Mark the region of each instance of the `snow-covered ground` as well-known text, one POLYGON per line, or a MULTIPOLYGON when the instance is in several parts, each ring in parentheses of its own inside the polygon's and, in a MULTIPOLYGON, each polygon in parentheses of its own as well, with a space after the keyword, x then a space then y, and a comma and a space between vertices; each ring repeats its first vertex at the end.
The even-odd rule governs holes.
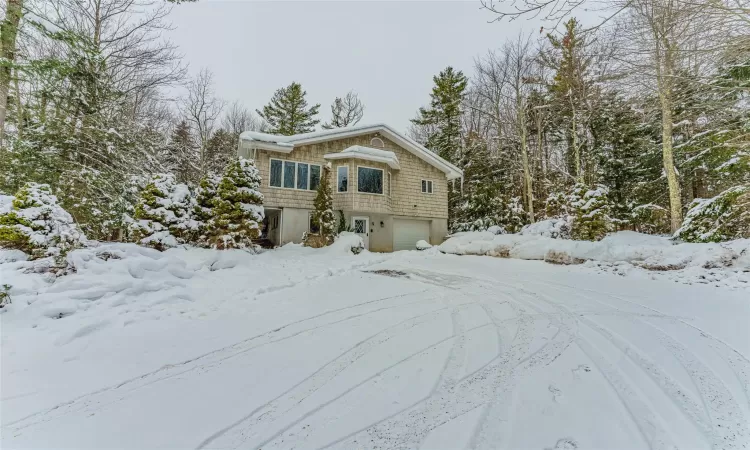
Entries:
POLYGON ((746 290, 597 273, 587 265, 559 266, 540 261, 440 254, 436 249, 381 255, 366 252, 353 256, 341 245, 319 251, 292 245, 262 254, 175 249, 160 253, 128 244, 74 252, 76 272, 49 284, 42 275, 19 273, 29 262, 0 263, 0 283, 12 283, 12 304, 2 313, 1 398, 1 448, 494 448, 563 449, 610 448, 747 448, 750 443, 750 301, 746 290))

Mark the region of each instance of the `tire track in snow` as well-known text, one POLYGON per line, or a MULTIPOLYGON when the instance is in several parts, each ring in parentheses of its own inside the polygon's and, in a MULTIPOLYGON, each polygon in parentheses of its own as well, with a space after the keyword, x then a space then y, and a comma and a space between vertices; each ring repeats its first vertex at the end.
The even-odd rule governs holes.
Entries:
MULTIPOLYGON (((69 414, 85 410, 93 401, 94 397, 111 393, 125 386, 136 385, 126 392, 132 392, 155 383, 169 379, 197 369, 212 366, 239 355, 260 347, 289 339, 302 334, 358 318, 372 313, 433 300, 428 299, 379 308, 350 316, 317 326, 309 327, 279 338, 272 339, 278 332, 302 323, 329 315, 370 304, 419 294, 429 291, 425 289, 419 291, 396 295, 368 301, 357 304, 331 310, 289 323, 277 328, 180 362, 166 365, 160 368, 109 386, 93 391, 39 412, 33 413, 3 426, 3 428, 11 428, 16 431, 69 414), (268 341, 246 347, 255 341, 266 337, 268 341), (183 370, 169 373, 177 368, 186 368, 183 370), (46 419, 45 417, 53 413, 60 413, 46 419), (80 408, 74 409, 77 404, 84 403, 80 408), (41 420, 28 421, 38 416, 41 420), (150 378, 163 374, 164 376, 154 379, 150 378)), ((115 399, 104 404, 98 403, 98 409, 123 399, 118 393, 115 399)))
POLYGON ((452 307, 447 306, 402 321, 384 329, 359 342, 349 349, 324 365, 316 371, 278 396, 262 405, 255 408, 250 413, 226 427, 214 433, 198 445, 196 449, 202 449, 218 439, 223 438, 229 432, 242 425, 241 436, 228 437, 224 440, 240 440, 240 445, 246 441, 251 429, 276 420, 281 417, 329 382, 344 370, 379 345, 414 327, 432 320, 442 312, 452 307), (246 423, 254 419, 254 423, 246 423))
MULTIPOLYGON (((306 419, 312 416, 331 404, 337 401, 358 388, 381 376, 388 371, 411 359, 434 349, 444 343, 454 339, 456 336, 450 336, 421 349, 382 369, 373 375, 352 386, 345 391, 308 412, 256 446, 259 449, 272 444, 280 437, 306 419)), ((468 332, 483 328, 492 324, 488 323, 465 330, 468 332)), ((408 407, 409 408, 418 405, 430 397, 428 396, 418 400, 408 407)), ((334 445, 329 443, 327 446, 334 445)))
POLYGON ((729 390, 719 377, 692 352, 659 327, 649 322, 644 322, 656 332, 661 343, 666 346, 688 372, 706 405, 713 427, 714 447, 727 449, 746 448, 750 442, 750 432, 747 419, 729 390))
MULTIPOLYGON (((722 380, 709 368, 702 363, 697 356, 665 331, 643 317, 631 315, 628 319, 635 324, 646 326, 655 332, 660 341, 686 370, 698 391, 703 407, 704 413, 699 415, 696 421, 696 408, 685 401, 684 389, 678 386, 680 395, 674 396, 672 392, 668 392, 660 381, 656 381, 672 399, 693 421, 710 440, 713 448, 737 448, 746 447, 750 441, 750 422, 722 380)), ((700 332, 702 336, 711 340, 710 346, 722 360, 726 362, 742 386, 747 401, 749 385, 746 359, 732 347, 720 340, 704 332, 699 328, 673 316, 662 315, 660 318, 670 322, 686 325, 700 332)), ((611 294, 600 293, 613 299, 631 303, 652 311, 659 312, 652 308, 622 299, 611 294)), ((623 310, 588 295, 587 298, 619 311, 623 310)), ((653 377, 649 368, 636 361, 646 373, 653 377)), ((633 354, 626 353, 632 360, 633 354)), ((663 377, 669 378, 665 373, 663 377)))

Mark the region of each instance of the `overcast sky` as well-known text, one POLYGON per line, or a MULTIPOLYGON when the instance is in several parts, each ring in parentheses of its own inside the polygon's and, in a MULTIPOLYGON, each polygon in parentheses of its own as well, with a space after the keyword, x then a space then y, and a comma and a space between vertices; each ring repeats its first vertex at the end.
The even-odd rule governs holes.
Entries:
POLYGON ((268 102, 275 90, 294 81, 302 83, 310 104, 321 103, 321 121, 329 120, 331 102, 351 89, 358 93, 366 108, 362 123, 387 123, 404 132, 419 106, 428 105, 433 75, 450 65, 470 76, 475 58, 492 48, 498 48, 506 38, 513 37, 521 30, 539 37, 540 21, 490 22, 495 17, 477 1, 429 2, 421 1, 325 2, 319 1, 275 2, 199 0, 195 3, 179 4, 170 16, 175 28, 168 37, 181 48, 192 74, 207 66, 215 73, 217 95, 229 101, 238 100, 253 111, 268 102))

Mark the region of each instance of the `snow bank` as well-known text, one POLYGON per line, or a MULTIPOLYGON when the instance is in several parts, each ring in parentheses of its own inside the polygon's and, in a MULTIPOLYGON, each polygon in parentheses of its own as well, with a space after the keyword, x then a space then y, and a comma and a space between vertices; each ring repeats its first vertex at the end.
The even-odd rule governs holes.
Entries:
POLYGON ((424 250, 428 249, 432 247, 427 241, 423 240, 419 240, 416 244, 416 249, 419 250, 424 250))
POLYGON ((667 238, 627 231, 610 234, 599 242, 564 240, 535 235, 495 235, 485 232, 465 233, 447 240, 439 248, 440 252, 461 255, 483 255, 531 260, 542 260, 553 263, 564 264, 578 264, 590 261, 609 263, 628 263, 643 269, 658 271, 668 271, 695 268, 708 270, 717 269, 745 272, 750 272, 750 239, 737 240, 724 243, 711 243, 697 244, 689 243, 675 244, 667 238))
POLYGON ((541 236, 558 239, 570 239, 570 235, 572 227, 572 217, 566 218, 556 218, 544 220, 524 226, 520 233, 522 235, 537 236, 541 236))

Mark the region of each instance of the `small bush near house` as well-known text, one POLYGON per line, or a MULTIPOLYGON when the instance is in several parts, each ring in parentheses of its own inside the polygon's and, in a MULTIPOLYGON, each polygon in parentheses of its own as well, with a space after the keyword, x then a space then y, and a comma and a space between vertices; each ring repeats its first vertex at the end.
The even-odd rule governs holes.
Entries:
POLYGON ((718 242, 743 238, 750 238, 750 186, 736 186, 726 190, 711 199, 697 199, 692 202, 680 229, 675 232, 674 237, 687 242, 718 242))
POLYGON ((28 183, 16 193, 15 197, 9 196, 0 196, 0 248, 20 250, 29 254, 34 258, 53 255, 63 255, 73 248, 85 246, 86 238, 72 218, 63 208, 58 205, 57 197, 51 194, 50 186, 45 184, 28 183))
POLYGON ((174 175, 170 174, 155 174, 141 192, 139 201, 135 209, 134 220, 129 227, 129 234, 133 242, 162 251, 175 246, 192 241, 199 228, 199 224, 194 220, 192 215, 195 204, 195 200, 188 186, 184 184, 176 183, 174 175))
POLYGON ((332 189, 330 183, 330 168, 325 165, 314 201, 314 209, 311 215, 312 224, 317 228, 318 232, 314 234, 310 233, 305 235, 303 241, 304 245, 315 248, 319 248, 333 243, 338 230, 341 226, 341 221, 337 224, 333 208, 333 204, 332 189))
POLYGON ((264 198, 258 189, 261 181, 258 170, 252 160, 242 159, 235 159, 227 167, 223 177, 217 187, 215 201, 212 211, 213 216, 206 225, 206 234, 209 246, 216 249, 249 248, 254 248, 252 240, 259 237, 264 214, 262 203, 264 198))

